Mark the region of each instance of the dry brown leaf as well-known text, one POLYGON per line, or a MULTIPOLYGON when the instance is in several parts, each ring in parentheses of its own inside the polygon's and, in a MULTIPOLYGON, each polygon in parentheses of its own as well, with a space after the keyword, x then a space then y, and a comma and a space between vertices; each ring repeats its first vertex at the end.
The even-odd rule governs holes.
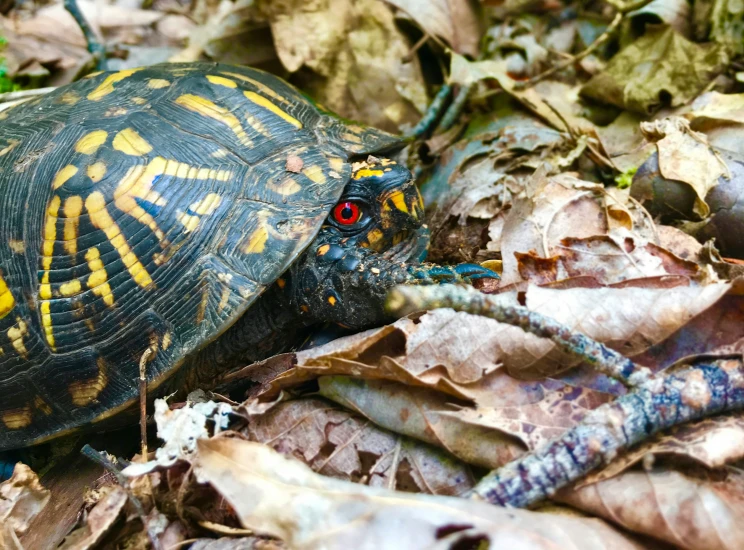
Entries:
POLYGON ((108 532, 119 517, 124 508, 128 498, 126 491, 121 486, 109 486, 107 491, 89 513, 85 525, 74 531, 68 536, 59 548, 61 550, 88 550, 94 548, 108 532))
POLYGON ((703 475, 697 478, 674 471, 654 469, 648 472, 635 471, 576 490, 565 490, 560 493, 560 500, 596 516, 603 517, 632 531, 645 534, 662 540, 681 548, 693 550, 737 550, 744 547, 744 524, 741 520, 744 515, 744 477, 739 470, 727 469, 707 477, 703 475))
POLYGON ((482 33, 480 16, 477 3, 469 0, 385 0, 391 4, 399 8, 419 24, 426 33, 444 39, 455 52, 477 57, 479 52, 479 45, 482 33))
POLYGON ((278 3, 265 1, 259 4, 263 13, 270 23, 277 54, 287 70, 294 73, 304 66, 312 70, 297 76, 297 83, 320 103, 347 118, 361 121, 384 130, 397 131, 403 125, 417 122, 427 105, 427 95, 418 59, 404 60, 411 47, 396 26, 392 9, 381 0, 360 0, 353 2, 342 0, 319 0, 309 4, 302 0, 288 2, 278 3))
POLYGON ((194 463, 197 478, 214 486, 235 509, 244 527, 285 540, 290 547, 302 550, 322 546, 329 550, 354 547, 360 550, 383 548, 387 550, 444 547, 450 548, 482 542, 492 548, 508 548, 512 550, 543 550, 568 547, 578 550, 611 550, 641 549, 637 544, 600 521, 519 510, 507 510, 484 503, 451 497, 416 495, 363 486, 320 476, 299 461, 287 458, 260 444, 232 439, 218 438, 200 441, 194 463))
POLYGON ((706 200, 709 191, 718 185, 720 176, 728 175, 728 169, 724 161, 714 154, 709 145, 705 135, 691 130, 687 121, 680 118, 672 118, 649 123, 641 123, 641 129, 646 137, 657 144, 659 170, 664 178, 687 183, 695 192, 697 196, 694 211, 704 219, 711 212, 706 200))
POLYGON ((367 421, 324 400, 308 398, 281 403, 264 413, 250 415, 246 432, 252 440, 269 445, 281 453, 295 456, 321 474, 378 487, 456 496, 473 487, 474 479, 469 467, 435 448, 381 429, 367 421))
POLYGON ((27 531, 32 520, 48 503, 50 499, 50 492, 42 486, 36 473, 24 464, 20 462, 16 464, 11 478, 0 483, 0 548, 22 548, 17 536, 21 535, 27 531))

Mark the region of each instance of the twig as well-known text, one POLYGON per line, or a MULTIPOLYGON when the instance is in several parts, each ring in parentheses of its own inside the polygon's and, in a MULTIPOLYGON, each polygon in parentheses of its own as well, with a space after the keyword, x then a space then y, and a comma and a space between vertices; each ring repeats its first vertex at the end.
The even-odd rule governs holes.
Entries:
POLYGON ((139 518, 142 523, 154 550, 163 550, 156 533, 151 532, 147 518, 147 514, 141 502, 131 491, 128 478, 123 475, 118 467, 104 454, 93 449, 90 445, 86 444, 81 450, 81 454, 92 461, 102 466, 105 470, 113 475, 121 487, 125 490, 130 501, 134 507, 139 518))
POLYGON ((445 112, 437 128, 437 131, 445 131, 451 128, 457 121, 465 105, 473 87, 472 84, 460 87, 451 104, 445 112))
POLYGON ((442 111, 444 105, 448 100, 452 92, 452 87, 445 83, 440 89, 434 98, 421 119, 410 131, 406 133, 406 137, 410 139, 420 138, 432 130, 442 111))
POLYGON ((79 7, 76 0, 64 0, 64 7, 75 20, 86 40, 87 48, 93 59, 96 65, 97 70, 106 70, 106 54, 104 46, 100 42, 79 7))
POLYGON ((716 360, 709 363, 677 369, 672 374, 658 375, 630 393, 589 413, 581 423, 568 431, 563 436, 485 476, 467 496, 503 506, 526 507, 551 496, 557 490, 583 477, 591 471, 611 462, 619 453, 661 431, 674 426, 724 412, 730 412, 744 408, 744 388, 740 382, 744 373, 741 358, 716 360))
POLYGON ((143 462, 147 462, 148 453, 146 420, 147 412, 147 387, 146 366, 149 359, 154 351, 152 347, 148 347, 141 356, 139 363, 139 393, 140 415, 141 454, 143 462))
POLYGON ((40 95, 44 95, 56 89, 53 85, 52 87, 38 88, 34 89, 13 91, 0 94, 0 103, 15 101, 23 99, 29 99, 40 95))
POLYGON ((651 372, 648 368, 637 365, 619 353, 582 334, 574 332, 568 327, 525 307, 499 304, 493 297, 481 293, 471 287, 448 285, 435 285, 431 286, 397 286, 388 296, 386 308, 395 315, 403 315, 417 311, 439 308, 448 308, 492 318, 500 322, 520 327, 526 332, 549 339, 566 352, 592 364, 597 371, 619 380, 629 386, 637 386, 647 381, 651 376, 651 372))
POLYGON ((618 12, 606 30, 593 42, 584 50, 576 55, 557 64, 545 71, 526 81, 518 82, 514 85, 514 90, 521 90, 532 86, 556 73, 566 69, 595 51, 611 37, 622 21, 624 17, 624 12, 618 12))

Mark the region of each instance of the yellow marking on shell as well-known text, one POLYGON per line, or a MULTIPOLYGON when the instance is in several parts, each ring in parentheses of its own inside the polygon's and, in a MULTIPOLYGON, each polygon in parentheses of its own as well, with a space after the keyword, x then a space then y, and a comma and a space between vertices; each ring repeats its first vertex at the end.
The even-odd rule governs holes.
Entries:
POLYGON ((357 144, 362 144, 362 139, 358 136, 354 134, 346 132, 346 133, 341 134, 341 138, 347 141, 357 144))
POLYGON ((96 71, 91 73, 90 73, 83 77, 81 78, 86 79, 90 79, 102 74, 103 74, 104 71, 96 71))
POLYGON ((277 100, 283 103, 289 103, 286 99, 268 86, 250 77, 238 73, 224 72, 221 74, 239 79, 252 85, 264 94, 277 100))
POLYGON ((55 190, 63 185, 78 172, 78 167, 71 165, 67 165, 58 171, 55 176, 52 183, 52 188, 55 190))
POLYGON ((148 79, 147 86, 152 89, 161 89, 167 87, 171 85, 170 81, 163 79, 148 79))
POLYGON ((338 157, 332 157, 328 159, 328 161, 330 166, 334 171, 341 172, 343 171, 344 165, 345 163, 343 159, 338 157))
POLYGON ((61 96, 57 101, 58 103, 68 105, 74 105, 80 101, 81 97, 77 93, 70 91, 68 91, 61 96))
POLYGON ((108 132, 104 130, 96 130, 87 134, 78 140, 75 146, 75 151, 82 154, 89 155, 95 154, 100 147, 105 143, 108 137, 108 132))
POLYGON ((250 236, 247 240, 246 244, 243 246, 242 251, 247 254, 262 253, 268 240, 269 235, 268 230, 264 225, 260 225, 250 236))
POLYGON ((98 375, 92 378, 74 381, 68 385, 68 391, 70 395, 72 403, 76 406, 81 407, 87 406, 96 399, 106 386, 108 382, 105 363, 102 358, 98 358, 97 363, 98 371, 98 375))
POLYGON ((105 176, 106 172, 106 166, 104 162, 99 161, 87 167, 86 171, 89 178, 94 182, 98 182, 105 176))
POLYGON ((42 299, 52 299, 51 285, 49 283, 49 273, 52 264, 54 251, 54 245, 57 236, 56 225, 61 202, 61 198, 55 195, 51 200, 47 209, 47 214, 44 227, 44 237, 42 247, 42 269, 44 271, 39 289, 39 297, 42 299))
POLYGON ((225 308, 228 304, 229 300, 232 290, 228 287, 223 287, 219 304, 218 305, 218 313, 222 313, 225 308))
POLYGON ((255 104, 268 110, 294 126, 300 130, 303 126, 301 122, 280 108, 272 102, 264 97, 252 91, 243 91, 244 95, 247 99, 255 104))
POLYGON ((82 197, 78 196, 72 196, 67 198, 64 204, 64 215, 65 219, 63 232, 64 236, 64 247, 67 252, 72 255, 77 254, 77 243, 79 228, 79 219, 82 213, 83 205, 82 197))
POLYGON ((135 68, 133 69, 126 69, 110 75, 105 78, 101 84, 87 96, 88 100, 97 101, 114 91, 114 84, 123 80, 129 77, 140 70, 142 68, 135 68))
POLYGON ((62 295, 67 297, 76 295, 81 292, 81 284, 79 280, 75 279, 63 284, 59 288, 60 292, 62 295))
POLYGON ((337 302, 336 298, 333 296, 329 296, 328 298, 328 302, 331 306, 335 306, 337 302))
POLYGON ((214 158, 223 158, 227 156, 228 152, 227 150, 223 149, 220 148, 212 153, 211 154, 210 156, 214 158))
POLYGON ((322 184, 326 183, 327 179, 321 167, 317 165, 312 165, 303 169, 302 173, 312 181, 317 184, 322 184))
POLYGON ((7 429, 12 430, 21 429, 29 426, 32 421, 32 411, 30 406, 28 405, 23 407, 4 411, 0 416, 7 429))
POLYGON ((52 302, 48 301, 42 301, 40 305, 40 309, 42 316, 42 323, 44 330, 46 339, 51 349, 55 351, 55 341, 53 333, 53 326, 51 312, 50 307, 52 302))
POLYGON ((191 211, 200 216, 208 215, 214 212, 218 208, 222 201, 222 197, 216 193, 210 193, 200 201, 192 203, 189 208, 191 211))
POLYGON ((6 282, 2 276, 0 276, 0 319, 4 318, 15 306, 15 299, 8 286, 6 282))
POLYGON ((20 145, 20 140, 10 139, 7 140, 8 145, 0 151, 0 157, 4 156, 13 150, 19 143, 20 145))
POLYGON ((207 99, 193 94, 185 94, 178 97, 175 102, 189 110, 228 126, 233 132, 241 143, 247 147, 253 147, 253 141, 248 137, 238 119, 227 109, 218 105, 207 99))
POLYGON ((222 86, 230 88, 237 88, 237 83, 233 80, 227 78, 214 75, 207 75, 206 77, 209 82, 213 84, 222 86))
POLYGON ((112 143, 114 149, 130 156, 142 156, 150 153, 153 149, 151 145, 132 128, 127 128, 117 133, 112 143))
POLYGON ((42 397, 37 395, 34 400, 32 407, 36 410, 40 411, 43 414, 49 416, 52 412, 52 408, 46 403, 42 397))
POLYGON ((89 267, 91 274, 88 279, 87 284, 88 288, 92 290, 97 296, 101 297, 107 306, 113 306, 115 300, 108 281, 108 277, 98 249, 94 247, 87 251, 85 257, 89 267))
POLYGON ((115 106, 105 111, 104 116, 107 117, 113 117, 126 115, 128 113, 127 109, 124 108, 119 106, 115 106))
POLYGON ((405 196, 403 192, 399 190, 393 192, 388 196, 388 200, 392 202, 393 204, 398 210, 407 214, 409 213, 408 206, 405 201, 405 196))
POLYGON ((172 342, 172 333, 169 331, 163 335, 161 345, 161 349, 165 351, 169 348, 172 342))
POLYGON ((8 242, 9 247, 14 253, 19 254, 25 253, 25 242, 21 240, 14 239, 10 239, 8 242))
POLYGON ((294 194, 298 192, 302 189, 301 185, 292 177, 287 177, 278 184, 270 183, 268 185, 272 190, 281 195, 285 196, 289 196, 294 194))
POLYGON ((177 215, 177 219, 183 226, 186 233, 194 232, 198 226, 201 220, 199 216, 187 214, 188 213, 181 213, 177 215))
POLYGON ((139 260, 129 246, 127 240, 116 223, 107 210, 105 196, 100 192, 93 192, 85 199, 85 205, 94 226, 104 232, 111 244, 116 249, 134 281, 141 287, 145 288, 152 284, 152 280, 144 265, 139 260))
POLYGON ((25 322, 19 318, 16 325, 7 330, 7 336, 16 351, 22 358, 27 359, 28 357, 28 353, 23 339, 27 332, 27 326, 25 322))
POLYGON ((330 248, 330 244, 324 244, 317 249, 317 255, 319 256, 323 256, 328 252, 330 248))
POLYGON ((382 158, 381 160, 380 158, 380 164, 381 162, 382 166, 388 166, 394 165, 398 164, 394 161, 390 159, 386 158, 382 158))
POLYGON ((269 138, 271 137, 271 133, 261 121, 256 117, 246 113, 245 116, 246 122, 258 133, 265 137, 269 138))
POLYGON ((358 180, 367 177, 380 177, 384 175, 384 172, 381 170, 375 170, 364 168, 366 169, 361 169, 357 171, 353 174, 353 179, 358 180))
POLYGON ((133 103, 138 105, 142 105, 146 104, 148 100, 146 98, 138 97, 133 97, 129 100, 133 103))

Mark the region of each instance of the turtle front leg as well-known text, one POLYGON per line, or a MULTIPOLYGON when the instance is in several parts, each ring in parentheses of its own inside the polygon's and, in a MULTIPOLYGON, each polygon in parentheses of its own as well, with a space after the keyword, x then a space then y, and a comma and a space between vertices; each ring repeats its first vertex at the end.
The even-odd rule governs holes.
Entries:
POLYGON ((350 328, 364 328, 388 322, 392 319, 384 310, 384 303, 388 290, 397 284, 413 284, 468 283, 480 278, 499 278, 495 272, 474 264, 463 264, 452 266, 444 266, 428 263, 409 264, 391 261, 373 250, 356 246, 345 246, 342 239, 320 239, 315 241, 301 259, 291 267, 285 278, 279 281, 290 298, 291 302, 306 323, 332 322, 350 328))

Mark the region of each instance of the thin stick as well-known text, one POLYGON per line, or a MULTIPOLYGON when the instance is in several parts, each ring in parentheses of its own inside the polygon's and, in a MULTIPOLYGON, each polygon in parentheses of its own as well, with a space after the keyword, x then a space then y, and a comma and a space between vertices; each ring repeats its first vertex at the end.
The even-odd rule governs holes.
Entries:
POLYGON ((72 15, 84 36, 87 44, 87 48, 92 56, 98 70, 106 70, 106 62, 105 47, 102 45, 80 9, 76 0, 64 0, 64 8, 72 15))
POLYGON ((590 472, 611 462, 619 453, 665 429, 723 412, 732 412, 744 408, 744 389, 740 382, 744 373, 744 366, 740 357, 713 361, 709 363, 681 368, 668 375, 658 375, 630 393, 589 413, 580 424, 534 451, 486 475, 467 496, 503 506, 527 507, 551 496, 557 490, 584 477, 590 472))
POLYGON ((139 363, 139 393, 140 415, 141 453, 143 462, 147 462, 148 453, 146 420, 147 410, 147 377, 146 366, 149 359, 154 351, 152 347, 148 347, 141 356, 139 363))
POLYGON ((448 308, 492 318, 500 322, 520 327, 526 332, 551 340, 564 351, 589 363, 598 371, 620 381, 628 386, 637 386, 651 378, 651 372, 648 368, 637 365, 619 353, 584 335, 573 331, 569 327, 525 307, 499 304, 493 297, 481 293, 471 287, 459 286, 446 284, 427 286, 397 286, 389 293, 386 308, 392 313, 400 316, 417 311, 440 308, 448 308))
POLYGON ((442 111, 444 105, 448 100, 452 92, 452 87, 444 83, 434 98, 421 119, 405 136, 410 139, 416 139, 424 136, 432 130, 442 111))
POLYGON ((13 91, 0 94, 0 103, 15 101, 23 99, 29 99, 40 95, 44 95, 56 89, 56 87, 46 87, 44 88, 38 88, 34 89, 13 91))

